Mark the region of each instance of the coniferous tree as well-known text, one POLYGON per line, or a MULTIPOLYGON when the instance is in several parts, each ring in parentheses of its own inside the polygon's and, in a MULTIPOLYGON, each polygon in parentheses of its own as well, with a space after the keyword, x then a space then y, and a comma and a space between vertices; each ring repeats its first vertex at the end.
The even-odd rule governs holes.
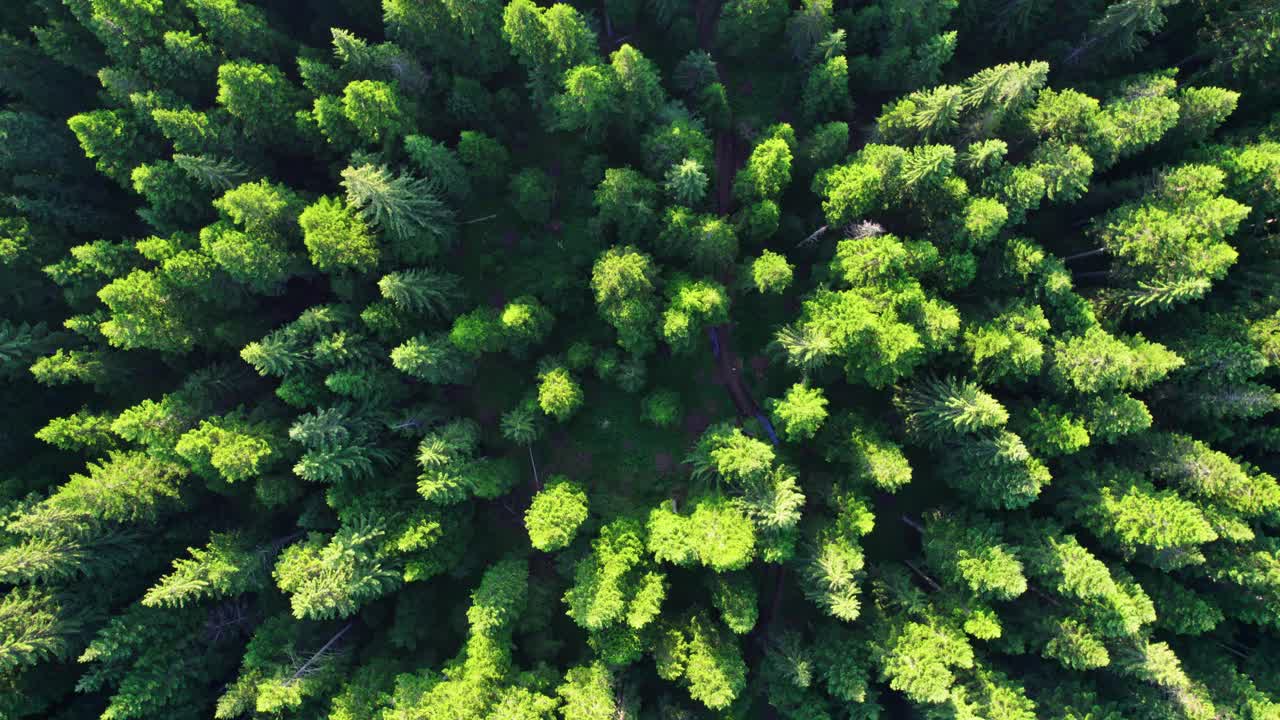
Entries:
POLYGON ((728 0, 608 0, 592 6, 531 0, 350 0, 277 5, 234 0, 37 0, 0 7, 0 497, 0 717, 525 720, 651 718, 1266 718, 1280 708, 1280 564, 1277 560, 1280 316, 1275 220, 1280 209, 1274 2, 999 0, 728 0))

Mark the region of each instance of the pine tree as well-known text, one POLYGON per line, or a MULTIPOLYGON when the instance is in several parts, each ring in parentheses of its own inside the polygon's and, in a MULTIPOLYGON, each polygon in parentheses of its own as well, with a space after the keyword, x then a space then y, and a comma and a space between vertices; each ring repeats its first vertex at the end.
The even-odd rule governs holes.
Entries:
POLYGON ((910 431, 924 442, 933 443, 945 442, 948 437, 959 437, 1001 427, 1008 421, 1008 413, 995 398, 984 392, 975 385, 949 378, 945 380, 929 380, 903 393, 897 403, 907 416, 906 421, 910 431))
POLYGON ((441 243, 451 237, 453 213, 438 196, 436 186, 429 181, 406 176, 394 176, 383 166, 363 165, 358 168, 348 168, 343 171, 343 186, 346 190, 348 203, 359 210, 370 225, 382 229, 403 241, 421 233, 434 242, 441 243))
POLYGON ((379 249, 371 235, 367 225, 356 212, 338 200, 324 197, 303 211, 299 217, 299 222, 304 234, 304 240, 311 256, 312 263, 321 270, 339 270, 346 268, 365 270, 373 267, 379 259, 379 249))
POLYGON ((665 174, 664 189, 676 202, 692 208, 697 207, 705 196, 708 183, 708 177, 699 161, 692 158, 686 158, 677 165, 673 165, 665 174))
POLYGON ((539 550, 552 551, 565 547, 571 542, 578 528, 587 517, 588 503, 586 493, 563 476, 552 476, 534 498, 524 517, 532 545, 539 550))
POLYGON ((956 517, 936 514, 929 519, 924 531, 924 549, 926 561, 944 581, 955 584, 978 596, 1006 600, 1018 597, 1026 591, 1027 583, 1016 549, 1002 543, 998 526, 979 517, 956 517))
POLYGON ((247 180, 251 172, 248 168, 233 159, 219 159, 203 155, 195 156, 191 155, 175 154, 172 159, 176 165, 193 178, 210 189, 221 191, 229 190, 247 180))
POLYGON ((189 602, 196 602, 210 598, 234 597, 244 592, 258 590, 266 579, 262 555, 237 536, 214 535, 205 549, 190 548, 191 560, 174 560, 174 572, 164 577, 146 593, 141 602, 148 607, 182 607, 189 602))
POLYGON ((774 402, 771 409, 774 421, 780 427, 789 440, 795 441, 811 438, 821 427, 827 415, 826 407, 828 402, 820 388, 809 388, 800 383, 791 387, 782 399, 774 402))
POLYGON ((280 589, 289 594, 293 615, 300 619, 327 619, 348 617, 362 605, 395 587, 400 581, 399 573, 389 567, 383 567, 378 545, 386 530, 363 524, 342 528, 329 539, 313 532, 305 541, 286 548, 275 565, 273 574, 280 589))
POLYGON ((583 393, 571 374, 562 367, 553 367, 539 373, 538 402, 543 412, 562 422, 572 416, 582 404, 583 393))
POLYGON ((458 294, 459 279, 451 274, 439 272, 426 268, 417 268, 387 274, 379 280, 378 287, 383 297, 389 300, 398 307, 411 311, 440 314, 448 310, 451 303, 458 294))
POLYGON ((602 254, 593 267, 591 284, 600 313, 618 330, 618 344, 632 353, 642 353, 652 347, 651 330, 653 320, 657 314, 654 280, 655 271, 650 258, 632 247, 614 247, 602 254))

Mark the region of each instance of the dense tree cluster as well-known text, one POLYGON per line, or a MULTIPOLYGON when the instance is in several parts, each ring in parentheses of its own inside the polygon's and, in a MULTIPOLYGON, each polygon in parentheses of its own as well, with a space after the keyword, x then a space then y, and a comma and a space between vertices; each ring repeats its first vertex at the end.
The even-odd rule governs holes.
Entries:
POLYGON ((1273 0, 603 0, 32 0, 0 3, 0 488, 0 719, 328 718, 332 720, 965 719, 1263 720, 1280 717, 1280 12, 1273 0))

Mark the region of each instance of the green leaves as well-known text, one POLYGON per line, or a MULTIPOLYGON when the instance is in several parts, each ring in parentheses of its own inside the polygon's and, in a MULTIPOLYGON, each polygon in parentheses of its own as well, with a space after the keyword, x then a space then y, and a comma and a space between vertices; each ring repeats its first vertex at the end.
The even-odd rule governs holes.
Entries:
POLYGON ((610 248, 597 259, 592 270, 591 285, 600 314, 618 330, 618 345, 633 353, 642 354, 653 347, 652 326, 657 314, 655 280, 656 270, 650 257, 632 246, 610 248))
POLYGON ((691 697, 711 709, 721 709, 726 707, 746 689, 746 668, 735 640, 726 636, 720 629, 709 622, 696 617, 690 625, 686 664, 684 673, 691 697))
POLYGON ((1093 327, 1081 335, 1055 341, 1051 374, 1055 379, 1079 392, 1088 394, 1108 391, 1146 388, 1183 364, 1183 360, 1162 345, 1146 341, 1141 335, 1129 338, 1117 338, 1099 327, 1093 327))
POLYGON ((10 379, 19 374, 29 366, 31 362, 57 339, 57 335, 51 335, 43 324, 36 325, 11 323, 7 321, 0 321, 0 378, 10 379))
POLYGON ((582 404, 583 396, 581 389, 566 368, 554 367, 539 373, 538 402, 544 413, 553 417, 558 421, 563 422, 573 415, 582 404))
POLYGON ((246 132, 266 140, 288 137, 295 110, 300 106, 300 94, 278 67, 241 60, 224 64, 218 68, 218 88, 217 101, 233 116, 243 122, 246 132))
POLYGON ((732 483, 743 484, 761 477, 769 469, 775 458, 775 452, 767 443, 742 433, 741 429, 722 424, 708 429, 700 439, 689 459, 694 469, 694 477, 705 476, 713 473, 732 483))
POLYGON ((260 589, 265 579, 264 556, 241 537, 230 535, 213 535, 206 548, 188 548, 191 559, 178 559, 173 562, 174 571, 160 579, 142 598, 141 603, 149 607, 183 607, 188 603, 211 599, 234 597, 242 593, 260 589))
POLYGON ((554 106, 556 110, 556 124, 559 129, 584 132, 589 138, 598 139, 603 137, 612 119, 612 114, 619 99, 617 80, 610 67, 603 65, 579 65, 565 74, 563 92, 554 98, 554 106))
POLYGON ((678 514, 662 506, 651 511, 648 520, 648 548, 656 560, 681 565, 697 562, 719 572, 742 569, 750 562, 755 552, 756 532, 753 524, 734 504, 723 498, 708 497, 693 501, 693 511, 687 515, 678 514))
POLYGON ((900 445, 888 438, 883 428, 863 417, 850 414, 839 418, 835 422, 827 452, 828 459, 846 461, 853 467, 852 479, 887 492, 894 492, 911 481, 913 471, 900 445))
POLYGON ((603 526, 597 539, 592 542, 592 552, 577 563, 574 570, 574 583, 564 595, 568 616, 585 629, 597 631, 631 618, 647 623, 645 619, 653 619, 649 613, 629 612, 629 608, 638 604, 647 605, 651 600, 642 594, 647 573, 643 555, 645 547, 645 530, 642 524, 634 519, 618 518, 603 526))
MULTIPOLYGON (((759 199, 768 199, 775 198, 785 190, 790 181, 792 157, 792 149, 784 135, 776 135, 761 142, 754 147, 745 167, 735 176, 735 189, 738 195, 744 198, 759 199)), ((794 143, 794 135, 788 126, 783 125, 783 131, 791 136, 794 143)))
POLYGON ((814 178, 814 190, 823 196, 822 208, 829 226, 840 226, 862 219, 879 202, 883 184, 883 172, 868 163, 856 162, 820 171, 814 178))
POLYGON ((458 504, 473 496, 492 498, 507 492, 518 480, 518 468, 511 460, 478 456, 479 428, 472 420, 454 420, 428 432, 418 447, 418 462, 423 471, 419 476, 418 491, 426 500, 443 505, 458 504))
POLYGON ((496 352, 502 350, 505 345, 499 313, 493 309, 488 307, 480 307, 456 317, 449 335, 450 342, 459 350, 473 357, 488 352, 496 352))
POLYGON ((788 4, 782 0, 730 0, 722 10, 722 16, 716 26, 716 43, 732 56, 744 57, 762 47, 767 47, 780 40, 789 12, 788 4))
POLYGON ((390 357, 395 368, 411 376, 433 384, 448 384, 462 382, 472 375, 474 368, 468 356, 453 343, 449 334, 443 333, 435 336, 421 336, 410 339, 391 350, 390 357))
POLYGON ((207 477, 220 477, 229 482, 242 481, 261 474, 281 453, 273 446, 278 441, 269 434, 268 429, 261 426, 255 427, 234 417, 211 421, 202 421, 199 426, 183 435, 175 446, 174 451, 190 464, 194 472, 207 477))
POLYGON ((124 113, 118 111, 99 109, 73 116, 67 120, 68 126, 75 135, 86 156, 95 160, 96 168, 124 186, 133 168, 137 165, 149 147, 136 126, 128 120, 124 113))
POLYGON ((661 331, 664 339, 677 353, 686 353, 692 350, 701 340, 706 328, 723 323, 728 317, 728 296, 722 285, 706 280, 694 280, 677 275, 667 287, 668 307, 662 316, 661 331))
POLYGON ((935 184, 950 173, 955 161, 956 155, 955 149, 947 145, 927 145, 916 148, 905 158, 899 178, 902 183, 909 188, 914 186, 935 184))
POLYGON ((793 278, 794 266, 788 262, 786 257, 766 249, 761 255, 753 260, 751 264, 751 276, 755 287, 761 294, 781 294, 791 283, 793 278))
POLYGON ((951 685, 955 682, 954 668, 966 669, 974 665, 974 654, 972 648, 962 635, 944 625, 908 622, 894 632, 884 653, 881 675, 891 688, 901 691, 911 700, 921 703, 941 703, 947 699, 951 685))
POLYGON ((1141 551, 1149 563, 1166 570, 1199 563, 1202 559, 1197 546, 1218 539, 1217 535, 1198 508, 1171 490, 1160 491, 1135 475, 1107 467, 1101 477, 1094 480, 1095 488, 1083 496, 1076 516, 1098 536, 1106 538, 1118 545, 1127 556, 1141 551))
POLYGON ((641 131, 644 122, 654 114, 665 98, 660 82, 657 66, 631 45, 624 44, 610 56, 610 64, 580 64, 564 74, 563 91, 553 98, 556 129, 583 132, 588 140, 594 142, 601 140, 612 125, 629 132, 641 131))
POLYGON ((699 615, 690 619, 687 624, 667 628, 660 639, 657 653, 659 675, 665 679, 684 682, 691 697, 711 709, 722 709, 729 706, 745 689, 747 668, 743 660, 735 638, 709 619, 699 615))
POLYGON ((37 588, 21 587, 10 590, 0 602, 0 671, 10 673, 19 668, 32 666, 46 660, 63 659, 68 655, 71 645, 68 637, 78 628, 63 617, 63 606, 50 594, 37 588))
POLYGON ((1004 600, 1016 598, 1027 589, 1027 581, 1015 549, 1002 542, 997 525, 977 516, 948 516, 937 514, 930 519, 925 529, 924 551, 927 562, 947 583, 955 583, 978 596, 1004 600))
POLYGON ((486 571, 479 586, 471 595, 471 605, 467 612, 467 618, 472 634, 491 634, 511 626, 517 618, 525 603, 528 583, 528 568, 524 560, 517 558, 508 558, 497 563, 486 571))
POLYGON ((1110 213, 1099 225, 1097 233, 1104 245, 1117 259, 1116 274, 1122 285, 1115 297, 1119 307, 1139 315, 1148 315, 1201 296, 1208 291, 1211 281, 1220 280, 1238 257, 1237 250, 1225 242, 1249 213, 1248 207, 1216 194, 1223 188, 1224 172, 1210 166, 1185 165, 1166 172, 1161 178, 1153 199, 1140 204, 1128 204, 1110 213))
POLYGON ((1031 101, 1039 90, 1044 86, 1050 65, 1044 62, 1034 62, 1027 64, 1011 63, 985 68, 966 80, 961 93, 962 103, 969 108, 991 108, 1002 114, 1016 112, 1031 101))
POLYGON ((531 543, 536 549, 549 552, 566 547, 574 538, 580 525, 588 518, 588 502, 586 492, 563 476, 552 476, 534 497, 525 515, 524 521, 531 543))
POLYGON ((701 164, 698 160, 691 158, 686 158, 678 164, 672 166, 666 171, 663 189, 674 201, 692 208, 698 206, 706 195, 708 183, 708 177, 701 164))
POLYGON ((175 164, 194 179, 213 190, 227 191, 249 178, 250 171, 237 160, 228 158, 219 159, 212 156, 175 154, 172 159, 175 164))
POLYGON ((750 576, 742 573, 715 574, 710 580, 712 603, 720 612, 725 625, 735 633, 741 635, 750 632, 756 624, 758 613, 758 594, 750 576))
POLYGON ((813 437, 821 427, 827 416, 827 401, 821 388, 810 388, 801 383, 791 387, 781 399, 770 402, 771 415, 775 423, 790 441, 806 440, 813 437))
POLYGON ((330 619, 350 616, 366 602, 396 587, 400 581, 400 574, 393 568, 384 566, 382 557, 385 529, 372 525, 361 524, 356 526, 345 526, 329 539, 315 532, 304 541, 286 548, 276 564, 273 574, 281 591, 289 595, 293 615, 299 619, 330 619))
POLYGON ((332 483, 337 481, 371 476, 375 470, 375 463, 389 462, 391 455, 387 450, 370 443, 376 432, 365 418, 353 417, 348 408, 339 406, 328 408, 300 416, 289 431, 290 439, 303 445, 305 451, 293 469, 295 474, 308 481, 332 483))
POLYGON ((1175 486, 1188 493, 1248 517, 1258 516, 1280 507, 1280 486, 1274 477, 1262 472, 1250 472, 1223 453, 1212 449, 1204 443, 1181 434, 1161 433, 1148 436, 1149 470, 1150 475, 1175 486))
POLYGON ((304 234, 304 240, 313 264, 319 269, 329 271, 353 270, 366 271, 371 269, 378 263, 379 249, 367 225, 355 211, 338 200, 323 196, 319 201, 306 208, 299 217, 299 222, 304 234))
POLYGON ((842 621, 851 622, 857 619, 861 613, 860 584, 865 563, 863 550, 849 538, 833 535, 820 540, 804 570, 806 596, 825 613, 842 621))
POLYGON ((601 663, 596 662, 588 666, 572 667, 565 675, 565 682, 557 688, 557 693, 564 701, 562 712, 564 720, 606 720, 615 716, 617 711, 615 697, 612 689, 613 679, 608 669, 601 663))
POLYGON ((992 435, 966 439, 948 459, 949 481, 956 487, 971 493, 979 507, 1013 509, 1025 507, 1033 502, 1051 479, 1051 472, 1040 460, 1032 455, 1018 435, 1007 431, 1000 431, 992 435))
POLYGON ((413 129, 409 114, 394 85, 379 81, 361 80, 351 82, 344 88, 341 99, 343 114, 361 137, 367 142, 376 143, 388 138, 407 134, 413 129))
POLYGON ((111 452, 103 461, 87 463, 87 474, 74 474, 50 496, 32 509, 28 517, 33 522, 44 516, 79 517, 87 521, 134 522, 155 520, 163 510, 174 507, 179 497, 185 473, 181 467, 139 451, 111 452))

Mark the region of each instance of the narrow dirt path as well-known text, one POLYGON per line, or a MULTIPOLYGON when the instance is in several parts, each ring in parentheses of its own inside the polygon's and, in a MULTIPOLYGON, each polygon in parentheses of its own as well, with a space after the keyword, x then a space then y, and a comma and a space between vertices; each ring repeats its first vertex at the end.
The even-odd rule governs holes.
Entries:
POLYGON ((709 331, 713 350, 722 377, 725 381, 726 389, 730 395, 739 414, 744 417, 754 417, 760 413, 759 406, 743 386, 741 379, 742 359, 732 351, 728 324, 710 327, 709 331))
MULTIPOLYGON (((742 376, 743 359, 733 352, 731 341, 731 322, 709 328, 709 337, 721 377, 741 419, 754 418, 760 422, 775 445, 779 444, 774 428, 744 384, 742 376)), ((719 216, 728 217, 733 211, 733 182, 736 172, 745 164, 746 154, 743 142, 730 130, 718 131, 715 141, 716 208, 719 216)), ((718 0, 699 0, 696 10, 699 26, 699 41, 705 50, 709 47, 719 10, 718 0)))
POLYGON ((710 339, 721 377, 740 417, 744 419, 753 418, 760 422, 774 445, 778 445, 779 441, 772 425, 768 418, 743 384, 742 375, 743 364, 741 357, 732 351, 729 323, 708 328, 710 339))
POLYGON ((723 216, 731 215, 733 202, 732 192, 734 175, 745 160, 739 149, 740 142, 731 131, 719 131, 716 136, 715 151, 716 176, 717 180, 716 190, 717 212, 723 216))

